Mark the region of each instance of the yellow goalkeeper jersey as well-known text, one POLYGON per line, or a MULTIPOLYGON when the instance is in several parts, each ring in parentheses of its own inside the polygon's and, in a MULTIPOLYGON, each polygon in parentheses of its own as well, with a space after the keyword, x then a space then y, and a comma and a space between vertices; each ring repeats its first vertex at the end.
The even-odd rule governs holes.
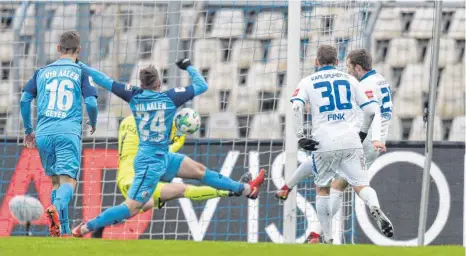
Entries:
MULTIPOLYGON (((132 115, 125 118, 121 123, 119 128, 118 139, 119 167, 117 178, 118 180, 126 176, 134 176, 133 162, 137 152, 138 148, 139 141, 137 132, 136 127, 136 123, 134 118, 132 115)), ((185 141, 186 135, 177 132, 175 125, 173 123, 170 138, 170 143, 169 152, 176 152, 180 150, 183 146, 185 141)))

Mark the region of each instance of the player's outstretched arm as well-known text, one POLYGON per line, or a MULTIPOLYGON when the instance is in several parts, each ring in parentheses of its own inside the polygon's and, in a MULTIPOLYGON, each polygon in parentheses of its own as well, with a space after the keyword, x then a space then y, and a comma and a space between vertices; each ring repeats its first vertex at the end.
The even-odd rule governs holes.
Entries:
POLYGON ((203 93, 208 90, 208 85, 204 78, 192 65, 190 61, 191 60, 186 58, 184 59, 180 59, 176 64, 180 69, 185 70, 188 72, 191 78, 193 83, 192 85, 194 89, 194 96, 197 96, 203 93))
POLYGON ((100 86, 106 89, 127 102, 129 102, 134 94, 141 89, 133 87, 117 82, 102 72, 92 68, 81 62, 77 63, 82 68, 84 73, 92 78, 95 83, 100 86))
POLYGON ((102 72, 90 67, 85 64, 81 62, 78 62, 78 64, 83 70, 85 74, 91 77, 96 84, 110 91, 112 90, 112 87, 114 80, 102 72))

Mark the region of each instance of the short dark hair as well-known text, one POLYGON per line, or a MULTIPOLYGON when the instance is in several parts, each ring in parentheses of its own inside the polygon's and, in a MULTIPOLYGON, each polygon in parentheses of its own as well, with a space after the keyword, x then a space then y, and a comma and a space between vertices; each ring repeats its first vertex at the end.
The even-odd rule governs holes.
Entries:
POLYGON ((62 54, 72 53, 76 53, 78 49, 80 46, 80 36, 78 32, 76 31, 66 31, 60 36, 59 45, 59 49, 62 54))
POLYGON ((372 70, 372 58, 370 52, 365 49, 357 49, 353 50, 349 53, 347 58, 348 58, 350 62, 353 66, 360 65, 363 70, 367 71, 372 70))
POLYGON ((317 59, 319 63, 319 65, 323 66, 324 65, 336 65, 338 59, 337 50, 334 46, 330 45, 322 45, 318 48, 317 55, 317 59))
POLYGON ((141 88, 146 89, 150 89, 152 88, 154 83, 158 81, 159 81, 159 74, 157 70, 154 66, 151 65, 139 71, 139 79, 141 84, 141 88))

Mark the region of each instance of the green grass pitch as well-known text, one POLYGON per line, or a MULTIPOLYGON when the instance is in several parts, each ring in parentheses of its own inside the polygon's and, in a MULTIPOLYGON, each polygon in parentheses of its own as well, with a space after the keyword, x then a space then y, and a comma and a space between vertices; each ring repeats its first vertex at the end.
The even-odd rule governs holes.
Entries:
POLYGON ((97 256, 101 255, 122 256, 140 255, 173 256, 242 256, 246 255, 263 256, 331 256, 335 255, 382 256, 399 256, 403 255, 416 256, 425 256, 429 255, 442 256, 448 256, 465 255, 465 249, 460 246, 442 246, 412 247, 385 247, 369 245, 348 245, 342 246, 320 245, 284 245, 268 243, 251 244, 238 242, 203 242, 148 240, 133 240, 129 241, 113 240, 79 239, 69 238, 63 239, 20 237, 6 237, 0 239, 0 256, 49 256, 53 255, 76 256, 97 256))

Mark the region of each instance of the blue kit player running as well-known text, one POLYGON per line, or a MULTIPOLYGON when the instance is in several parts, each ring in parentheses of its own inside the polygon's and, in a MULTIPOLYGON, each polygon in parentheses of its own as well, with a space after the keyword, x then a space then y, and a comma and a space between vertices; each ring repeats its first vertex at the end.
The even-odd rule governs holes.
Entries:
POLYGON ((67 31, 61 35, 57 49, 60 53, 60 59, 43 68, 38 69, 24 87, 20 105, 22 117, 26 135, 25 140, 26 147, 32 148, 37 144, 41 161, 46 174, 51 177, 53 186, 51 197, 52 205, 46 209, 46 214, 49 220, 49 229, 51 236, 56 237, 63 235, 71 235, 68 217, 68 205, 71 200, 80 168, 81 158, 82 112, 82 96, 85 102, 90 121, 91 133, 95 132, 95 127, 97 116, 97 91, 91 84, 88 76, 83 73, 81 67, 75 63, 80 50, 80 35, 74 31, 67 31), (35 133, 32 127, 31 116, 31 102, 35 97, 37 101, 37 125, 35 133))
POLYGON ((135 118, 138 136, 140 141, 134 162, 135 177, 128 192, 127 200, 122 204, 108 209, 95 218, 74 228, 72 232, 74 237, 81 237, 85 234, 96 229, 120 222, 138 213, 149 205, 153 204, 152 196, 159 181, 169 182, 176 176, 183 178, 198 179, 204 184, 216 189, 229 190, 237 194, 242 194, 252 199, 257 198, 260 186, 264 180, 264 169, 260 172, 257 178, 248 183, 240 183, 223 176, 217 172, 205 169, 200 173, 192 168, 180 168, 186 158, 182 155, 168 152, 170 135, 174 116, 177 108, 186 102, 203 93, 209 88, 206 81, 191 64, 189 59, 183 59, 176 63, 180 69, 187 70, 193 81, 192 85, 182 88, 175 88, 164 92, 160 92, 161 83, 158 71, 152 66, 142 69, 139 74, 141 88, 130 86, 116 82, 104 74, 83 64, 79 63, 85 72, 90 75, 97 84, 110 91, 125 101, 128 102, 135 118))

